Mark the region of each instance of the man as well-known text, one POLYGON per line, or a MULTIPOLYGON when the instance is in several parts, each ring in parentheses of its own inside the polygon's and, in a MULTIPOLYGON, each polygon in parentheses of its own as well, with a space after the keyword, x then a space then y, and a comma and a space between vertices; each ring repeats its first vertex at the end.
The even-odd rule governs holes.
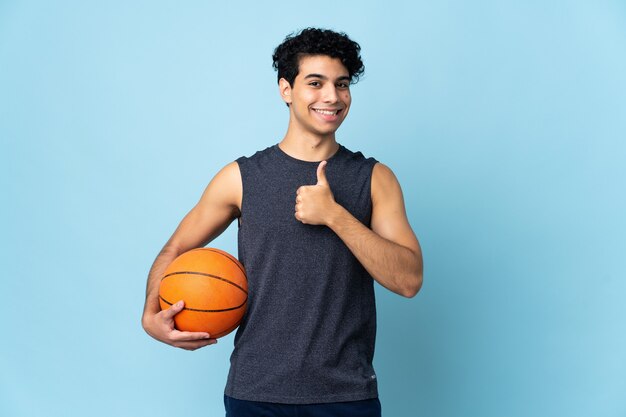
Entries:
POLYGON ((163 312, 158 306, 158 287, 164 269, 177 256, 191 249, 204 246, 225 230, 235 218, 239 221, 239 257, 246 269, 250 286, 248 308, 237 332, 225 394, 226 415, 235 417, 269 415, 380 416, 376 376, 372 367, 376 327, 373 279, 397 294, 412 298, 422 285, 422 259, 420 247, 407 219, 400 185, 389 168, 373 159, 351 151, 336 142, 335 133, 348 114, 351 103, 350 87, 364 71, 359 45, 342 33, 309 28, 287 38, 273 53, 280 94, 289 109, 290 118, 287 132, 280 143, 226 165, 210 182, 197 205, 187 214, 154 262, 148 278, 146 302, 142 323, 146 331, 157 340, 184 349, 193 350, 218 342, 206 333, 179 332, 174 327, 173 317, 185 307, 182 300, 163 312))

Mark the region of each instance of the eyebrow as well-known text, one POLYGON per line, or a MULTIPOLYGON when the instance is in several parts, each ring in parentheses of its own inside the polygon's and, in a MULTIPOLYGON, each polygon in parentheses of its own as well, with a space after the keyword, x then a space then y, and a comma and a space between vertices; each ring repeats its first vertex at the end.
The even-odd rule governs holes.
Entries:
MULTIPOLYGON (((315 78, 319 78, 324 80, 328 80, 328 77, 325 76, 321 74, 312 73, 305 76, 304 79, 315 78)), ((336 79, 338 80, 335 81, 343 81, 345 80, 350 81, 350 77, 348 76, 342 76, 336 79)))

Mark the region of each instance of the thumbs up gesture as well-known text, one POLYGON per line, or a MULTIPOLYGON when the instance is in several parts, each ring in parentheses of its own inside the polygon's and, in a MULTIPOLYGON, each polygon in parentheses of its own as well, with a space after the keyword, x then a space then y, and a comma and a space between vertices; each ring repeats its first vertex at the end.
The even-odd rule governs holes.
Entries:
POLYGON ((317 184, 313 185, 299 187, 296 193, 295 218, 304 224, 321 225, 326 225, 328 217, 337 204, 329 185, 326 176, 326 169, 327 161, 322 161, 317 168, 317 184))

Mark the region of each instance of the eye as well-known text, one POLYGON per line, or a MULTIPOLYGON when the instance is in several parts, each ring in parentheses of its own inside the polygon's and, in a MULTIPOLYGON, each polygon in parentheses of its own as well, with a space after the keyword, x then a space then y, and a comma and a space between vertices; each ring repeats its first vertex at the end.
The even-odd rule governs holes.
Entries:
POLYGON ((315 87, 319 87, 321 85, 319 81, 313 81, 309 83, 309 85, 315 87))
POLYGON ((337 87, 343 89, 348 89, 349 87, 349 83, 345 82, 341 82, 337 84, 337 87))

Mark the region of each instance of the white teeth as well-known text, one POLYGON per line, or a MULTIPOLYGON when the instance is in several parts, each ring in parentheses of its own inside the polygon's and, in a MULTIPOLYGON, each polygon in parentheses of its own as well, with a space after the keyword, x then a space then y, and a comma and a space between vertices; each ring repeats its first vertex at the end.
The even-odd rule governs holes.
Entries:
POLYGON ((333 111, 329 111, 317 109, 313 109, 317 112, 326 115, 336 115, 338 111, 338 110, 333 111))

